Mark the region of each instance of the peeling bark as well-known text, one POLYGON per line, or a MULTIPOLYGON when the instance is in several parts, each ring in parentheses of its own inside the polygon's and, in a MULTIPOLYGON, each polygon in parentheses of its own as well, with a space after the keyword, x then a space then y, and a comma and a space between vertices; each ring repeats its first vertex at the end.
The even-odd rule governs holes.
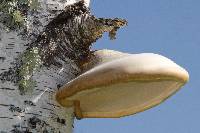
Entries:
MULTIPOLYGON (((57 91, 62 85, 71 80, 80 74, 85 63, 87 63, 93 53, 90 49, 91 45, 99 39, 104 32, 109 32, 110 38, 114 40, 117 29, 127 24, 127 22, 122 19, 111 19, 97 18, 91 14, 89 9, 85 6, 84 1, 81 1, 66 7, 64 11, 52 11, 48 12, 44 4, 40 3, 42 8, 39 9, 35 12, 27 12, 27 24, 25 28, 14 30, 8 30, 6 26, 2 23, 0 23, 0 63, 1 61, 0 70, 0 132, 12 132, 16 133, 33 132, 49 132, 62 133, 73 129, 68 129, 66 118, 67 110, 59 105, 54 98, 55 91, 57 91)), ((73 113, 69 118, 69 120, 73 117, 73 113)))

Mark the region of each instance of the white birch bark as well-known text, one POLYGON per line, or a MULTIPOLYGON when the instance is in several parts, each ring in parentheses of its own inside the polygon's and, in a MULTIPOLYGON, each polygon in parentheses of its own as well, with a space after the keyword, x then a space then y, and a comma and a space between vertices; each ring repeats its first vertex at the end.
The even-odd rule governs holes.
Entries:
POLYGON ((81 71, 81 67, 93 53, 89 49, 92 43, 101 38, 104 32, 108 32, 111 39, 115 39, 116 31, 127 23, 125 20, 116 18, 112 19, 97 18, 91 14, 88 8, 89 0, 86 1, 86 6, 83 5, 83 0, 75 4, 72 3, 80 0, 65 1, 63 0, 56 1, 40 0, 40 8, 35 12, 28 12, 28 16, 26 22, 26 26, 27 32, 21 31, 8 31, 4 25, 0 23, 0 133, 10 132, 17 133, 36 133, 40 132, 49 133, 57 133, 72 132, 73 116, 73 108, 67 110, 67 109, 58 105, 54 98, 55 92, 64 84, 76 77, 81 71), (13 73, 22 74, 22 76, 18 79, 13 78, 13 73), (29 81, 31 82, 34 81, 33 87, 28 85, 29 81), (15 81, 21 81, 25 80, 22 85, 23 87, 20 87, 21 83, 15 81), (69 7, 62 12, 62 11, 65 6, 69 7), (21 71, 14 71, 16 67, 21 71), (40 69, 35 70, 38 64, 40 69), (17 66, 14 62, 18 62, 17 66), (22 90, 25 86, 26 90, 22 90), (34 57, 29 58, 30 55, 34 57), (67 6, 72 4, 72 6, 67 6))
MULTIPOLYGON (((53 97, 55 92, 60 85, 62 85, 75 77, 73 73, 74 69, 78 69, 74 63, 64 63, 63 61, 62 68, 55 67, 45 68, 35 73, 34 74, 33 78, 37 83, 37 85, 32 92, 26 93, 26 95, 20 95, 19 91, 18 86, 11 82, 7 81, 0 81, 0 132, 12 132, 16 133, 33 132, 42 132, 63 133, 72 130, 72 125, 67 125, 66 120, 67 115, 66 114, 67 110, 64 108, 59 106, 53 97)), ((12 63, 16 57, 18 59, 18 54, 23 52, 27 47, 23 45, 25 45, 36 39, 35 36, 37 36, 52 19, 63 10, 66 5, 72 4, 79 0, 61 0, 57 1, 51 0, 40 0, 40 8, 37 14, 33 14, 29 13, 27 19, 26 24, 28 32, 27 33, 27 37, 22 39, 21 35, 19 35, 20 31, 19 32, 13 31, 7 31, 6 27, 0 24, 1 29, 0 30, 0 73, 12 69, 12 63), (39 25, 33 25, 36 20, 39 25)), ((73 116, 69 116, 69 120, 71 120, 73 116)))

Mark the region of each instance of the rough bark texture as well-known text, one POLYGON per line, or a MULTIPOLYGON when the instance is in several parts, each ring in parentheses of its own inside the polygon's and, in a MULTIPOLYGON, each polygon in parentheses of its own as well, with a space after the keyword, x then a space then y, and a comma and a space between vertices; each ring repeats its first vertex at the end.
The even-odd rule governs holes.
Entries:
MULTIPOLYGON (((63 133, 69 130, 66 122, 67 110, 59 105, 54 98, 55 91, 61 86, 81 73, 82 66, 89 60, 92 53, 90 47, 95 41, 101 37, 104 32, 109 32, 110 38, 114 40, 117 29, 126 24, 126 21, 121 19, 111 19, 97 18, 90 14, 89 8, 85 6, 83 1, 77 2, 77 3, 66 7, 62 12, 59 10, 55 11, 48 8, 48 4, 43 1, 38 1, 41 7, 36 10, 26 10, 26 20, 24 26, 11 28, 9 27, 1 21, 0 26, 0 104, 0 132, 12 132, 16 133, 33 132, 42 132, 63 133)), ((1 11, 0 16, 6 16, 6 14, 1 11)))

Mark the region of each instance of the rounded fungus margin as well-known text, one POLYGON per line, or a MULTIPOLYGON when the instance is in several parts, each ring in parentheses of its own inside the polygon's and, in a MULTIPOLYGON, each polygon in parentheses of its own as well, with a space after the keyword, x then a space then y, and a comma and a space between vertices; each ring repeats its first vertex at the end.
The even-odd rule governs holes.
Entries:
POLYGON ((160 55, 151 53, 136 54, 132 54, 122 53, 117 51, 107 50, 101 50, 96 52, 95 57, 90 61, 86 67, 87 71, 82 74, 73 80, 69 82, 59 89, 59 90, 56 94, 56 99, 62 106, 66 107, 70 107, 74 106, 75 110, 75 116, 80 119, 83 118, 117 118, 134 114, 146 110, 155 106, 159 104, 165 100, 179 90, 189 79, 189 75, 187 71, 169 59, 160 55))

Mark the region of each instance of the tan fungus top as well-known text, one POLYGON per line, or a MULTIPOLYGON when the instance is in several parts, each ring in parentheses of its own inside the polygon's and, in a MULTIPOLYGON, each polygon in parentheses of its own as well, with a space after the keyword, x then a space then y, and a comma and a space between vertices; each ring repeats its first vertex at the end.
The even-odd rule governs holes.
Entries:
POLYGON ((65 85, 57 92, 56 97, 57 100, 61 105, 66 107, 75 106, 75 114, 77 118, 114 118, 121 117, 134 114, 143 111, 159 104, 180 89, 189 79, 189 75, 186 70, 179 66, 169 59, 160 55, 155 54, 151 53, 135 54, 130 54, 109 50, 102 50, 96 52, 94 60, 93 60, 86 65, 86 72, 76 78, 65 85))

